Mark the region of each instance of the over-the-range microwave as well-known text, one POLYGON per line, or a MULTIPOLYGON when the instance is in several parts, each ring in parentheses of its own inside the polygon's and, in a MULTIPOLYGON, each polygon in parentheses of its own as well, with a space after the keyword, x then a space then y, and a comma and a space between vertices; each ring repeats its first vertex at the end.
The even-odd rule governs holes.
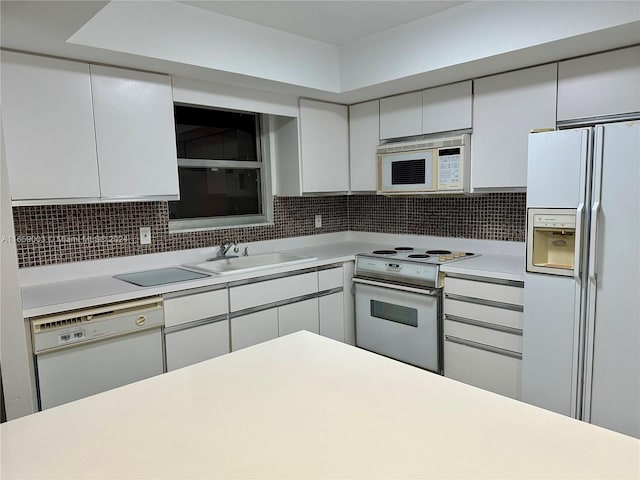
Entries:
POLYGON ((385 195, 448 194, 463 193, 469 193, 470 185, 469 175, 470 159, 470 134, 461 135, 381 144, 377 147, 377 193, 385 195))

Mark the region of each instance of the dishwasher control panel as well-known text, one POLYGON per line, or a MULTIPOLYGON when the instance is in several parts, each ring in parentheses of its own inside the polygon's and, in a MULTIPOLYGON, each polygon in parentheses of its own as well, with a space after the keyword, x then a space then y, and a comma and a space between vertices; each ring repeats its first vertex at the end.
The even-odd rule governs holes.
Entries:
POLYGON ((78 341, 86 338, 86 329, 78 327, 70 331, 64 331, 59 334, 59 344, 65 344, 74 341, 78 341))
POLYGON ((102 306, 79 311, 75 311, 30 319, 32 332, 33 348, 35 354, 48 350, 66 347, 85 342, 94 341, 145 329, 162 327, 164 323, 164 313, 162 299, 158 297, 144 299, 102 306))

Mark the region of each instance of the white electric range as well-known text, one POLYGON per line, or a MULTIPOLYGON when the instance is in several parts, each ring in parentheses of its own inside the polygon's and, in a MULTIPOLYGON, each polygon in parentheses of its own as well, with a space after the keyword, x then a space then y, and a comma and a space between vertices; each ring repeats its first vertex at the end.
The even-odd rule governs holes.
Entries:
POLYGON ((442 281, 440 273, 440 265, 476 257, 475 253, 449 250, 407 247, 394 247, 356 255, 355 273, 354 277, 356 305, 356 346, 441 374, 442 370, 442 281))

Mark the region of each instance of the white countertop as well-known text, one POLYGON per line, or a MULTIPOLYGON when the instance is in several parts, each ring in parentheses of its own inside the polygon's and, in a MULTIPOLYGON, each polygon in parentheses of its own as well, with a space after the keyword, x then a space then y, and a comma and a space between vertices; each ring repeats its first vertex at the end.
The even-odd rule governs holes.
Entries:
POLYGON ((494 278, 517 281, 524 281, 525 260, 524 256, 486 254, 474 258, 466 259, 461 262, 455 262, 443 265, 440 270, 447 273, 453 273, 494 278))
MULTIPOLYGON (((147 270, 203 261, 202 252, 195 251, 175 252, 98 261, 48 267, 37 267, 34 272, 47 272, 41 276, 47 280, 39 284, 32 280, 39 276, 31 272, 29 280, 21 289, 22 294, 23 314, 25 318, 138 298, 203 287, 270 274, 274 274, 353 260, 356 254, 371 251, 378 248, 388 248, 391 240, 411 246, 418 246, 416 238, 397 236, 384 236, 380 234, 361 234, 341 242, 342 236, 330 235, 323 237, 324 243, 305 245, 310 239, 269 242, 251 248, 252 253, 264 253, 264 249, 315 258, 309 262, 229 275, 214 275, 201 279, 150 287, 140 287, 112 277, 116 274, 147 270), (273 249, 274 245, 285 246, 280 249, 273 249), (63 280, 55 281, 58 276, 63 280)), ((479 250, 481 256, 441 266, 443 271, 523 281, 524 277, 524 261, 523 256, 486 254, 479 250)), ((437 239, 441 243, 433 244, 434 248, 441 248, 443 244, 456 244, 452 248, 464 250, 466 243, 476 242, 481 248, 485 245, 492 246, 490 242, 456 239, 437 239)), ((205 256, 212 256, 210 248, 205 256)))
POLYGON ((181 478, 453 478, 638 479, 640 475, 640 444, 638 440, 479 389, 307 332, 300 332, 0 425, 2 456, 0 475, 3 479, 67 478, 152 479, 181 478))

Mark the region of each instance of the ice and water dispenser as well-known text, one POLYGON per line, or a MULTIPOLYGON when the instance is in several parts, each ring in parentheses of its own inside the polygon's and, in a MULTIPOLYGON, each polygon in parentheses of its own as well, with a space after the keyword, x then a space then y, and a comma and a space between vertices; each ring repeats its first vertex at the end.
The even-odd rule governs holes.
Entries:
POLYGON ((532 272, 571 276, 574 272, 576 247, 576 209, 541 209, 529 208, 527 222, 527 271, 532 272))

